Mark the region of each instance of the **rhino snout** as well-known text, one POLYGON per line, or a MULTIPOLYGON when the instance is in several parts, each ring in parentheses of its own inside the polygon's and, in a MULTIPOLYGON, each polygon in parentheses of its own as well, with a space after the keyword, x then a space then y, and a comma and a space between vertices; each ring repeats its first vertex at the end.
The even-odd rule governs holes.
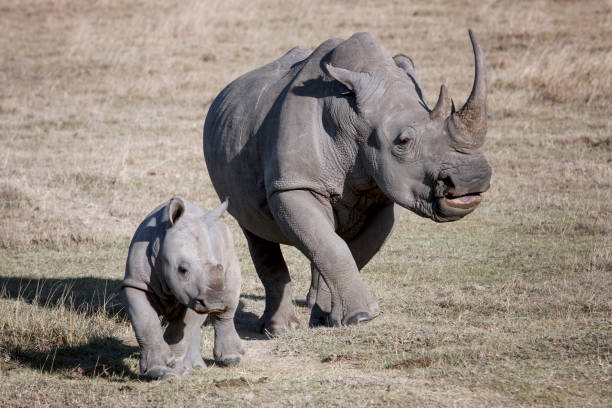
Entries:
POLYGON ((227 309, 226 303, 217 299, 212 301, 208 300, 200 299, 195 299, 193 309, 198 313, 224 313, 227 309))

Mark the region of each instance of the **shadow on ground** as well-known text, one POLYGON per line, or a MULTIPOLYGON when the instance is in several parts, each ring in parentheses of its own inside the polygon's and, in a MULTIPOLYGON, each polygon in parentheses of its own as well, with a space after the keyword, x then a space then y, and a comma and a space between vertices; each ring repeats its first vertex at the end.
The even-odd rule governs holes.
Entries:
POLYGON ((54 307, 60 305, 91 315, 103 312, 109 317, 118 315, 123 319, 127 319, 127 315, 124 310, 119 297, 121 280, 94 278, 90 277, 84 278, 57 279, 53 278, 32 279, 12 277, 0 277, 0 298, 16 299, 46 307, 54 307))
MULTIPOLYGON (((52 278, 32 279, 0 276, 0 298, 13 299, 50 308, 62 305, 77 312, 91 315, 103 313, 110 318, 118 317, 127 322, 128 318, 119 296, 121 280, 105 279, 89 277, 85 278, 63 279, 52 278)), ((17 348, 8 352, 10 362, 3 365, 3 369, 11 370, 20 366, 28 366, 34 369, 49 373, 60 372, 68 376, 82 376, 116 378, 141 378, 124 364, 124 359, 130 357, 139 358, 139 348, 134 345, 128 345, 113 337, 91 339, 86 345, 58 348, 51 351, 42 351, 17 348)), ((240 300, 235 316, 236 330, 241 338, 248 341, 269 339, 269 335, 259 332, 259 316, 245 309, 245 303, 240 300)), ((265 296, 242 294, 241 298, 265 303, 265 296)), ((213 360, 205 360, 207 365, 214 364, 213 360)))
POLYGON ((88 344, 71 347, 64 347, 49 351, 26 350, 16 349, 8 353, 10 359, 8 363, 3 364, 6 371, 23 366, 28 366, 33 369, 46 373, 61 373, 70 377, 99 377, 120 380, 141 378, 124 363, 124 359, 131 357, 137 358, 138 347, 127 345, 113 337, 92 339, 88 344))

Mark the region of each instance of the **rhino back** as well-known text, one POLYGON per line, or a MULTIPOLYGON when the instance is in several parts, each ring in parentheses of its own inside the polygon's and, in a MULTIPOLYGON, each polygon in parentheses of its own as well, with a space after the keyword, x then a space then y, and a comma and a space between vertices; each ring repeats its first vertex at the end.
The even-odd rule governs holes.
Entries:
MULTIPOLYGON (((264 178, 263 141, 259 131, 270 111, 285 87, 291 82, 301 67, 301 63, 307 58, 311 51, 303 47, 295 47, 280 58, 262 67, 243 75, 228 85, 214 100, 208 112, 204 127, 203 146, 206 163, 210 178, 220 199, 230 198, 229 212, 240 221, 246 219, 266 224, 274 221, 267 205, 264 178)), ((258 229, 255 225, 250 229, 258 229)))

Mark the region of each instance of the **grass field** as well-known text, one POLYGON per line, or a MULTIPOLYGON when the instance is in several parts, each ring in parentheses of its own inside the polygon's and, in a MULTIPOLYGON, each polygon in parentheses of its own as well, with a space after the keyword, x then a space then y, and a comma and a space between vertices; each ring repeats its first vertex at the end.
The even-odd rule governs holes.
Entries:
MULTIPOLYGON (((214 1, 1 1, 0 6, 0 210, 0 407, 123 406, 537 406, 612 406, 612 1, 603 1, 214 1), (371 31, 392 52, 412 56, 431 105, 445 82, 458 106, 465 101, 472 83, 473 57, 466 30, 472 27, 486 50, 489 70, 489 133, 484 149, 494 172, 491 189, 478 211, 459 222, 440 225, 406 212, 391 239, 362 273, 383 314, 369 324, 337 329, 301 329, 269 341, 253 331, 264 306, 263 292, 236 221, 228 217, 242 265, 243 287, 237 326, 248 350, 244 361, 233 369, 212 365, 212 327, 203 329, 202 354, 212 366, 177 380, 150 383, 137 375, 139 348, 117 297, 130 237, 143 217, 158 204, 177 193, 209 209, 218 203, 203 161, 201 133, 206 112, 214 96, 232 79, 279 56, 295 45, 314 47, 330 37, 347 37, 357 31, 371 31)), ((295 250, 286 246, 285 253, 294 282, 295 304, 303 327, 310 315, 304 301, 309 281, 309 263, 295 250)))

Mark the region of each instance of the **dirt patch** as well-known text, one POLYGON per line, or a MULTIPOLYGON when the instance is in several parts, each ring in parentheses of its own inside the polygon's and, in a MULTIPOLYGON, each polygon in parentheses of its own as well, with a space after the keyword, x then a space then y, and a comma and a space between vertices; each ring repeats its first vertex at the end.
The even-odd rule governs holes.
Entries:
POLYGON ((353 360, 352 358, 346 355, 331 354, 322 358, 321 361, 323 363, 330 363, 342 361, 348 361, 353 360))
POLYGON ((228 379, 220 380, 213 380, 213 384, 217 387, 221 388, 236 387, 249 387, 253 384, 258 384, 267 383, 270 379, 267 377, 261 377, 255 380, 248 381, 244 376, 243 377, 228 379))
POLYGON ((386 368, 393 369, 403 369, 416 367, 419 368, 423 368, 428 367, 432 364, 432 360, 428 358, 425 357, 421 358, 407 359, 390 365, 386 368))

